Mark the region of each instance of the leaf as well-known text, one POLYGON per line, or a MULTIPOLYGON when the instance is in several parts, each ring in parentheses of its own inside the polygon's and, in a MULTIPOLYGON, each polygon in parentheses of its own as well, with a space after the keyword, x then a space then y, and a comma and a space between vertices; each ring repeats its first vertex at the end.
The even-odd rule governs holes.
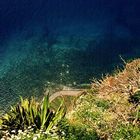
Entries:
POLYGON ((41 113, 41 127, 45 127, 44 126, 46 122, 46 116, 47 118, 46 114, 47 116, 47 111, 49 107, 49 96, 45 96, 42 104, 41 113))

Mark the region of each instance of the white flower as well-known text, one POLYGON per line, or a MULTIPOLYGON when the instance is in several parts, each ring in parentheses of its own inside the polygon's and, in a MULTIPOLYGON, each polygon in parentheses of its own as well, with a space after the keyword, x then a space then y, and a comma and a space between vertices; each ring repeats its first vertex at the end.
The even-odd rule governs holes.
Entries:
POLYGON ((15 137, 12 133, 11 138, 13 139, 15 137))
POLYGON ((48 133, 47 132, 43 132, 43 134, 47 135, 48 133))
POLYGON ((17 140, 21 140, 21 137, 19 136, 15 136, 15 139, 17 140))
POLYGON ((60 132, 63 134, 61 135, 65 135, 64 131, 60 132))
POLYGON ((31 137, 28 133, 27 136, 29 139, 31 137))
POLYGON ((22 130, 18 130, 18 133, 22 133, 22 130))
POLYGON ((14 130, 11 131, 12 133, 16 133, 16 131, 14 130))
POLYGON ((28 129, 31 129, 33 127, 29 126, 28 129))
POLYGON ((23 134, 22 132, 23 136, 24 136, 28 135, 24 132, 23 134))
POLYGON ((37 139, 36 135, 33 139, 33 140, 37 140, 37 139))
POLYGON ((35 134, 36 137, 40 138, 40 134, 35 134))
POLYGON ((58 127, 54 126, 53 127, 52 129, 56 129, 58 127))

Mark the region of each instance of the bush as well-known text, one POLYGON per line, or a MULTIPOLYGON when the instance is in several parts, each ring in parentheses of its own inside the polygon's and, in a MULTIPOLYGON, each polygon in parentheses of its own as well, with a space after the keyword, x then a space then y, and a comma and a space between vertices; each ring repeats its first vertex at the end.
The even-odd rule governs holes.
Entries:
POLYGON ((103 111, 107 109, 111 106, 109 102, 105 100, 100 100, 102 99, 95 101, 95 103, 97 106, 98 107, 102 108, 103 110, 103 111))
POLYGON ((63 119, 59 124, 59 129, 64 133, 62 133, 63 135, 61 136, 65 138, 65 140, 99 140, 99 138, 96 132, 97 131, 92 130, 88 130, 86 127, 79 125, 71 124, 67 121, 69 120, 63 119))
POLYGON ((3 116, 1 118, 2 123, 1 124, 1 130, 4 131, 8 131, 9 133, 10 134, 15 133, 13 134, 17 134, 19 130, 23 131, 29 128, 33 129, 34 133, 37 130, 43 130, 46 132, 48 132, 53 126, 57 124, 57 123, 64 115, 63 101, 61 104, 57 110, 57 111, 54 112, 54 111, 50 109, 49 97, 47 95, 40 104, 32 97, 31 100, 25 99, 21 99, 20 103, 15 106, 11 107, 11 110, 3 116))

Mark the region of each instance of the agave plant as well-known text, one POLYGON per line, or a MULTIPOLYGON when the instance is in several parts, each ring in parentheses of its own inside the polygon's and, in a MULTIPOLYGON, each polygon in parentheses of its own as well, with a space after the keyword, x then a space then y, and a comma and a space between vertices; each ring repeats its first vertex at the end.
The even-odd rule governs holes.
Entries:
POLYGON ((0 130, 8 130, 10 134, 11 133, 12 133, 14 129, 15 133, 18 133, 18 130, 23 130, 23 131, 29 127, 29 126, 35 130, 40 129, 44 129, 45 131, 49 131, 53 126, 57 124, 57 122, 61 120, 61 119, 64 115, 64 113, 63 100, 62 102, 57 110, 58 111, 55 111, 51 110, 49 100, 49 96, 46 96, 42 99, 44 100, 40 103, 36 101, 33 97, 29 100, 30 99, 24 99, 21 97, 20 103, 15 106, 12 106, 10 111, 3 116, 2 116, 0 120, 2 121, 0 130))

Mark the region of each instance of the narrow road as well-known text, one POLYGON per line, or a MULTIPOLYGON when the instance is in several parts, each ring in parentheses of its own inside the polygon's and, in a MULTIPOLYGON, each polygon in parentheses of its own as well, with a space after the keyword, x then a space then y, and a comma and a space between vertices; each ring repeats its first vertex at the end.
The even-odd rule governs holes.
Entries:
POLYGON ((58 97, 63 96, 78 96, 84 93, 86 91, 83 89, 70 89, 68 90, 64 90, 57 92, 53 94, 49 97, 50 102, 51 102, 58 97))

